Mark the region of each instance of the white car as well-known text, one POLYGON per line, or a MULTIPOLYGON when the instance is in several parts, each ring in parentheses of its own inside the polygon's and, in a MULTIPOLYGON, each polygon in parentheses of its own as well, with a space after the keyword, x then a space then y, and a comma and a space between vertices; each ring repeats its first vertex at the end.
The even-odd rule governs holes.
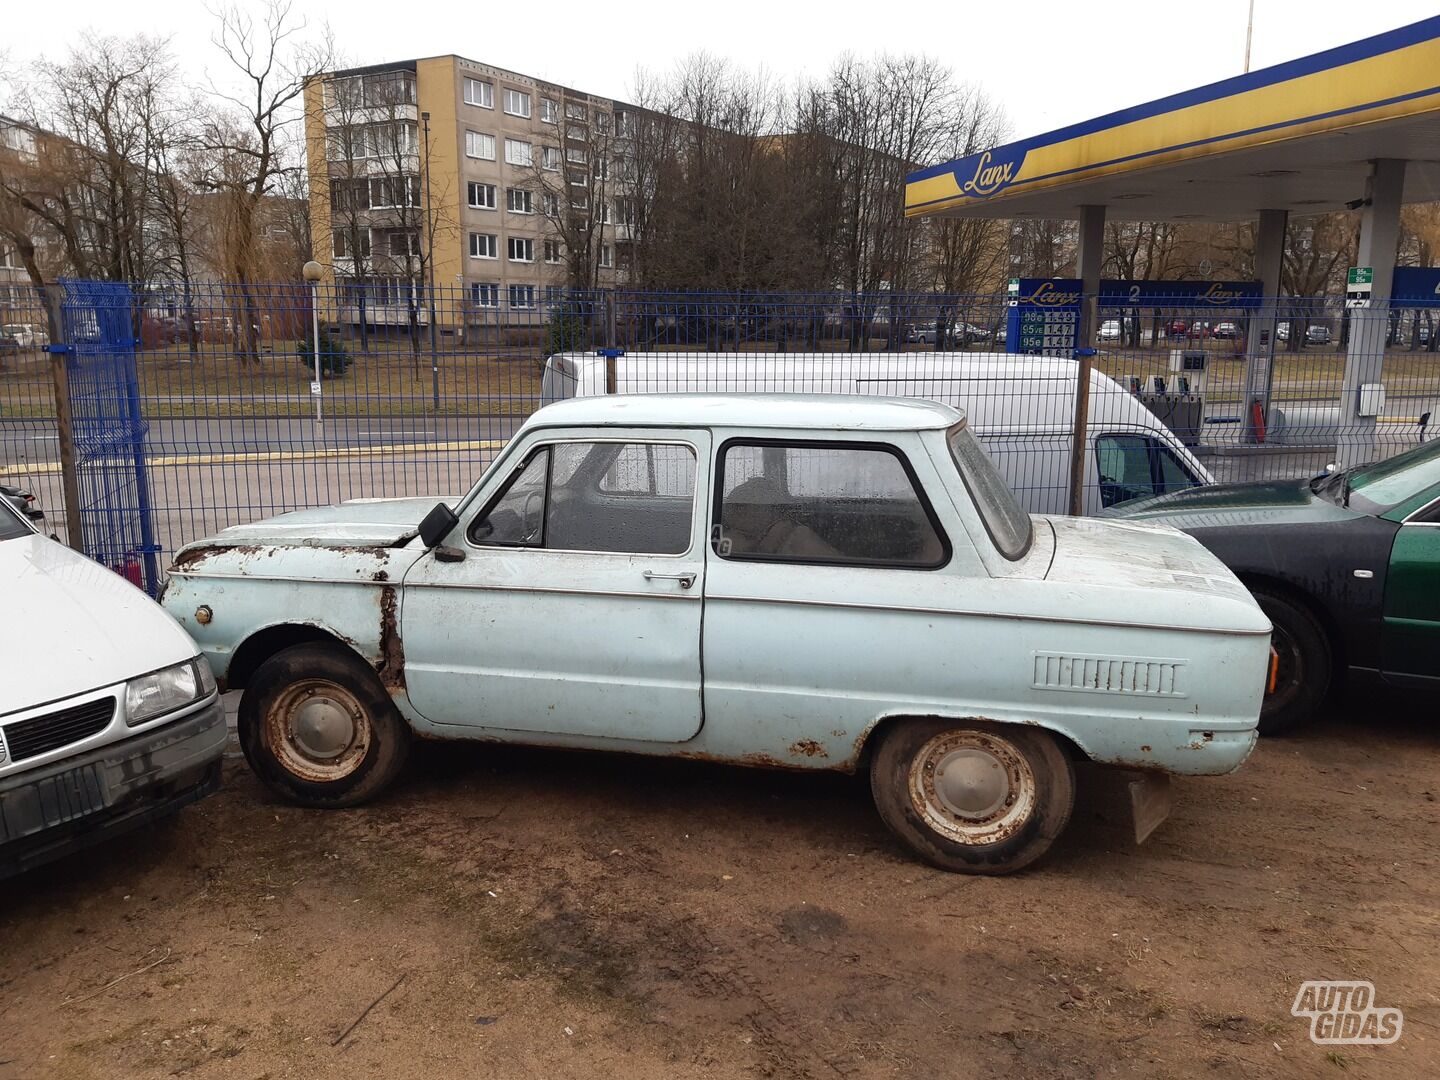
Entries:
POLYGON ((0 654, 5 678, 0 679, 0 879, 162 816, 217 789, 227 730, 213 675, 192 639, 151 599, 110 570, 38 532, 5 502, 0 500, 0 582, 4 583, 6 619, 0 620, 0 654))
POLYGON ((0 336, 13 342, 18 349, 41 348, 48 344, 48 334, 30 324, 6 324, 0 327, 0 336))
POLYGON ((1237 768, 1251 751, 1270 658, 1270 624, 1241 583, 1197 541, 1173 529, 1024 514, 956 410, 932 401, 796 395, 634 395, 575 399, 539 410, 456 508, 410 500, 363 501, 234 527, 178 553, 163 602, 192 631, 225 685, 242 690, 240 743, 259 778, 290 800, 312 807, 350 806, 379 794, 399 773, 412 735, 626 751, 787 768, 868 770, 880 816, 917 856, 948 870, 995 874, 1024 867, 1046 851, 1072 813, 1075 759, 1137 769, 1137 836, 1164 817, 1168 773, 1217 774, 1237 768))

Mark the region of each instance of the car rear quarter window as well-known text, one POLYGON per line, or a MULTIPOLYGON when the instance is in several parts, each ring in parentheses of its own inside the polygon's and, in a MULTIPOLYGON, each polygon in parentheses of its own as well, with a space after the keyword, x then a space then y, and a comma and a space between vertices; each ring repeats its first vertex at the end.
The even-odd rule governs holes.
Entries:
POLYGON ((721 448, 713 546, 718 556, 728 559, 927 569, 943 565, 949 559, 949 545, 904 456, 895 448, 880 444, 758 441, 731 441, 721 448))

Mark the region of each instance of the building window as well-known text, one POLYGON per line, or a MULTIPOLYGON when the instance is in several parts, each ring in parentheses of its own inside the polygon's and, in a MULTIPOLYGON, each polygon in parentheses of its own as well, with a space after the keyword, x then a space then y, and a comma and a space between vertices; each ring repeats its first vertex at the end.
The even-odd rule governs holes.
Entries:
POLYGON ((540 98, 540 118, 542 122, 554 124, 558 119, 558 111, 555 101, 547 98, 540 98))
POLYGON ((467 186, 468 192, 468 204, 470 208, 496 210, 497 189, 496 185, 476 182, 469 182, 467 186))
POLYGON ((553 306, 561 304, 565 301, 566 290, 564 286, 558 286, 553 285, 546 286, 544 296, 547 305, 553 306))
POLYGON ((533 262, 533 240, 529 238, 512 237, 507 240, 507 252, 509 260, 519 262, 533 262))
POLYGON ((628 136, 630 129, 629 118, 629 114, 622 110, 616 110, 614 114, 614 122, 615 134, 620 137, 628 136))
POLYGON ((566 125, 566 138, 572 140, 584 142, 588 140, 588 134, 584 126, 571 123, 566 125))
POLYGON ((573 210, 584 212, 588 211, 589 207, 589 201, 588 196, 582 192, 580 193, 572 193, 570 204, 573 210))
POLYGON ((388 231, 388 254, 392 257, 418 257, 421 253, 420 235, 418 229, 399 229, 388 231))
POLYGON ((493 109, 493 83, 467 78, 464 81, 464 99, 467 104, 485 108, 493 109))
POLYGON ((562 262, 562 249, 559 241, 552 239, 548 239, 543 242, 543 258, 546 263, 555 264, 562 262))
POLYGON ((603 268, 612 268, 614 264, 613 259, 613 249, 611 245, 607 244, 602 244, 600 248, 599 265, 603 268))
POLYGON ((508 164, 518 166, 531 166, 533 161, 531 144, 525 141, 506 138, 505 143, 505 159, 508 164))
POLYGON ((611 223, 611 204, 606 201, 601 201, 597 203, 597 218, 600 223, 607 225, 611 223))
POLYGON ((565 112, 567 118, 584 122, 588 120, 588 112, 586 107, 583 103, 573 102, 567 102, 565 112))
POLYGON ((472 303, 477 307, 490 308, 498 307, 499 301, 498 284, 492 283, 471 283, 470 288, 470 295, 472 303))
POLYGON ((364 210, 370 208, 369 182, 363 178, 353 179, 335 179, 331 181, 331 197, 332 211, 337 212, 364 210))
POLYGON ((469 253, 471 258, 484 259, 497 259, 497 237, 493 234, 469 233, 469 253))
POLYGON ((609 133, 611 126, 611 114, 605 111, 597 110, 595 114, 593 123, 595 130, 599 133, 609 133))
POLYGON ((369 182, 369 208, 374 209, 391 209, 421 206, 421 195, 420 178, 416 176, 406 176, 373 178, 369 182))
POLYGON ((629 227, 633 227, 635 220, 634 201, 628 198, 620 198, 616 202, 619 223, 624 226, 629 227))
POLYGON ((607 159, 602 155, 597 157, 593 170, 595 179, 606 182, 609 178, 609 163, 607 159))
POLYGON ((368 140, 370 157, 389 158, 412 156, 418 153, 418 125, 412 122, 398 121, 392 123, 371 124, 368 129, 368 140))
POLYGON ((573 164, 583 165, 587 164, 588 158, 584 149, 575 147, 566 148, 566 160, 573 164))
POLYGON ((558 171, 561 166, 562 156, 559 148, 551 146, 542 146, 542 168, 548 171, 558 171))
POLYGON ((516 90, 506 89, 503 94, 504 110, 505 114, 527 118, 531 117, 531 99, 528 93, 516 90))
POLYGON ((509 307, 513 309, 529 309, 535 307, 535 285, 509 285, 508 290, 509 307))
MULTIPOLYGON (((351 234, 350 230, 336 229, 333 233, 333 252, 335 258, 351 258, 356 253, 351 251, 351 234)), ((368 258, 371 253, 371 240, 368 228, 362 228, 355 231, 359 249, 358 254, 360 258, 368 258)))
POLYGON ((365 102, 367 106, 412 105, 416 103, 416 81, 415 74, 411 72, 391 72, 376 76, 368 77, 365 81, 365 102))
POLYGON ((471 158, 494 161, 496 156, 495 136, 473 131, 466 131, 465 140, 466 155, 471 158))
POLYGON ((512 213, 529 214, 533 213, 532 193, 529 189, 513 188, 507 188, 507 210, 512 213))
POLYGON ((558 217, 560 212, 560 202, 558 194, 551 192, 545 192, 543 195, 543 211, 546 216, 552 218, 558 217))

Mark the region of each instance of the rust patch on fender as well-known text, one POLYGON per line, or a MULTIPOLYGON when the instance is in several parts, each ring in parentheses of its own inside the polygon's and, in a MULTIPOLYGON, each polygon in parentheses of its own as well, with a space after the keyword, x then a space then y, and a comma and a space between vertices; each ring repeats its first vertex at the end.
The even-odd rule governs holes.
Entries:
POLYGON ((387 584, 381 589, 380 606, 380 654, 376 669, 383 685, 393 694, 405 690, 405 663, 403 645, 398 631, 396 614, 397 596, 395 586, 387 584))
POLYGON ((828 754, 824 747, 817 741, 813 739, 802 739, 792 744, 788 749, 790 754, 811 757, 828 758, 828 754))
POLYGON ((260 545, 250 544, 248 545, 213 545, 206 547, 193 548, 178 555, 172 564, 171 570, 183 570, 196 568, 211 558, 226 553, 237 553, 243 555, 255 555, 261 550, 260 545))

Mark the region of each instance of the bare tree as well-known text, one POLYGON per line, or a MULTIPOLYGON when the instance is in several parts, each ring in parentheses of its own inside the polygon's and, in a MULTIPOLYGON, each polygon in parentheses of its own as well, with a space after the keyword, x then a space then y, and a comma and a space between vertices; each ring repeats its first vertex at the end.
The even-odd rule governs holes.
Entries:
POLYGON ((287 132, 302 116, 297 104, 308 80, 330 67, 333 52, 327 33, 318 43, 299 39, 307 24, 293 15, 290 0, 267 0, 259 21, 237 5, 213 11, 218 24, 213 40, 237 74, 241 89, 229 94, 212 86, 212 93, 230 107, 204 120, 200 138, 210 164, 199 183, 219 198, 220 245, 227 277, 238 286, 240 302, 235 321, 237 351, 248 361, 259 357, 256 337, 257 315, 253 286, 257 280, 262 201, 273 192, 278 178, 286 167, 287 132))

